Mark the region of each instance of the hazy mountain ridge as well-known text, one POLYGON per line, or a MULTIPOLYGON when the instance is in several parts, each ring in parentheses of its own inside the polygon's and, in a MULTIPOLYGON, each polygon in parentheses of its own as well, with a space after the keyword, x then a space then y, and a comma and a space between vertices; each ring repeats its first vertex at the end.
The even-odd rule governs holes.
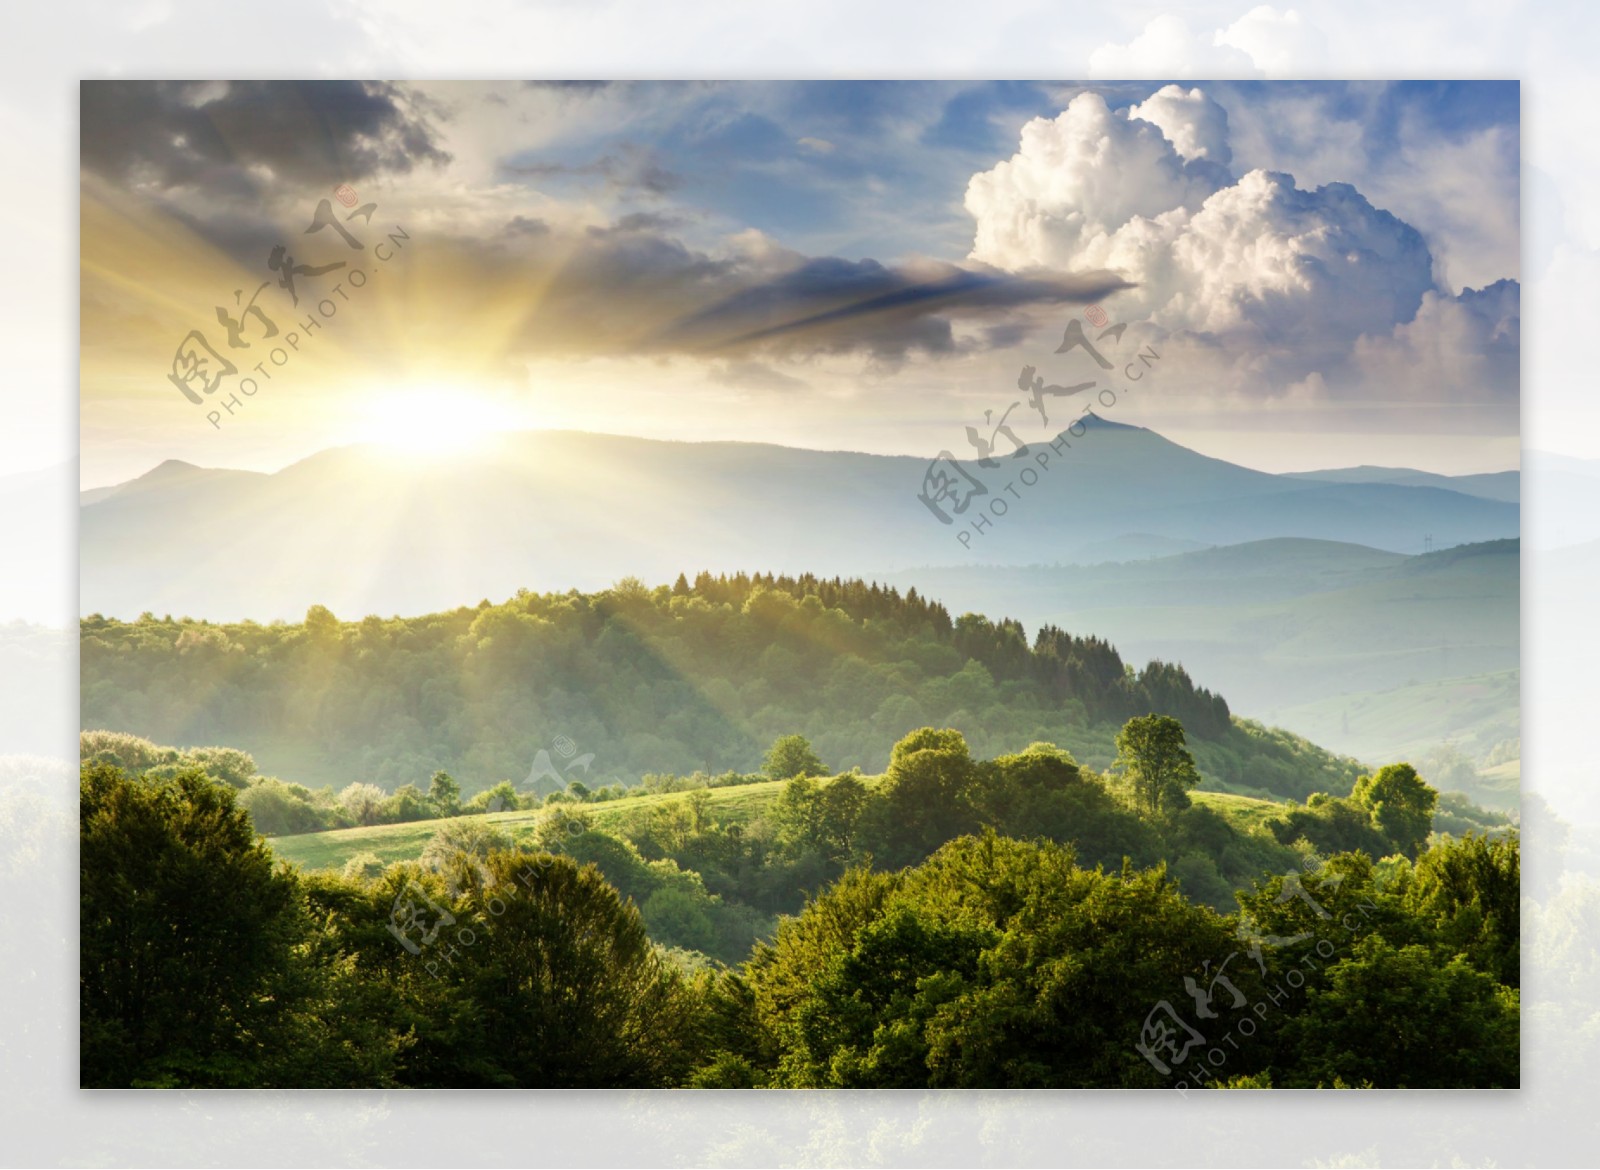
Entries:
MULTIPOLYGON (((1032 566, 996 572, 994 566, 951 566, 881 574, 880 579, 940 600, 955 613, 982 604, 1034 627, 1047 623, 1106 637, 1137 661, 1151 656, 1181 662, 1196 680, 1225 694, 1236 711, 1282 725, 1336 750, 1376 757, 1414 744, 1460 737, 1463 724, 1448 703, 1432 704, 1406 728, 1371 728, 1367 719, 1348 726, 1336 717, 1341 695, 1353 703, 1401 688, 1440 684, 1474 695, 1472 677, 1519 670, 1521 542, 1501 539, 1411 557, 1348 544, 1298 539, 1273 539, 1149 560, 1092 566, 1032 566)), ((1475 746, 1479 751, 1518 733, 1515 688, 1493 722, 1506 730, 1475 746)))
POLYGON ((1289 478, 1327 482, 1360 483, 1384 483, 1399 486, 1430 486, 1504 502, 1519 502, 1521 492, 1521 477, 1519 471, 1510 471, 1449 476, 1410 469, 1363 465, 1358 467, 1283 473, 1289 478))
POLYGON ((1000 458, 998 470, 962 464, 991 488, 969 511, 1005 498, 1009 508, 962 546, 966 522, 941 525, 918 498, 927 459, 728 442, 674 442, 572 432, 513 434, 487 453, 427 461, 360 446, 322 451, 273 474, 206 469, 173 462, 81 505, 82 611, 129 617, 144 611, 220 619, 290 620, 321 603, 343 616, 426 612, 530 589, 598 589, 630 574, 654 583, 702 569, 855 575, 966 561, 1003 566, 1062 563, 1127 547, 1130 536, 1156 550, 1176 542, 1225 545, 1281 536, 1343 541, 1392 552, 1417 552, 1426 533, 1441 545, 1517 536, 1516 505, 1433 487, 1318 482, 1255 471, 1192 452, 1147 430, 1095 419, 1058 451, 1033 443, 1023 459, 1000 458), (1049 461, 1034 487, 1003 490, 1043 453, 1049 461))

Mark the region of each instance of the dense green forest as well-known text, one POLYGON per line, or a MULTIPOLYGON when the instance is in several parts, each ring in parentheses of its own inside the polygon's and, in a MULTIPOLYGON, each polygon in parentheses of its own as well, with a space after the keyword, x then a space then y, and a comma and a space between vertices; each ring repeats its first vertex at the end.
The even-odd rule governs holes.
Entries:
MULTIPOLYGON (((483 816, 441 813, 433 838, 414 862, 354 857, 341 873, 307 873, 275 861, 243 806, 254 762, 224 748, 177 753, 125 737, 85 737, 82 779, 82 1064, 84 1085, 521 1086, 1501 1086, 1517 1084, 1519 852, 1514 833, 1437 836, 1437 794, 1406 764, 1393 764, 1247 831, 1190 798, 1199 775, 1179 721, 1153 713, 1128 720, 1115 737, 1115 766, 1099 774, 1048 742, 990 759, 975 758, 959 730, 920 728, 895 743, 882 777, 832 776, 802 736, 779 737, 763 764, 781 794, 761 822, 722 821, 703 786, 662 801, 619 797, 641 811, 602 832, 581 793, 552 793, 529 832, 516 839, 483 816)), ((447 807, 460 791, 441 773, 426 798, 447 807)))
POLYGON ((82 1083, 100 1086, 1115 1086, 1514 1085, 1517 1080, 1518 841, 1509 824, 1397 763, 1370 771, 1286 733, 1232 717, 1225 702, 1169 663, 1134 670, 1104 641, 965 614, 864 582, 704 575, 652 590, 633 580, 598 594, 530 595, 424 617, 343 623, 319 606, 300 625, 88 618, 82 622, 83 720, 82 748, 82 1083), (404 832, 409 852, 345 852, 331 870, 279 861, 269 842, 333 836, 404 832))
POLYGON ((1195 685, 1181 667, 1157 661, 1135 671, 1107 642, 1045 626, 1029 644, 1020 623, 968 614, 957 619, 918 595, 858 581, 704 575, 651 589, 632 579, 600 594, 533 594, 422 617, 342 621, 314 606, 301 624, 214 623, 148 615, 130 623, 94 615, 81 621, 81 725, 130 732, 164 744, 224 743, 250 751, 270 771, 316 786, 366 782, 391 791, 446 770, 470 797, 503 780, 519 781, 558 744, 571 745, 589 787, 636 783, 648 774, 752 773, 773 738, 798 731, 834 769, 883 770, 889 745, 918 726, 952 726, 982 755, 998 755, 1034 741, 1057 743, 1096 768, 1110 765, 1117 728, 1129 717, 1154 712, 1182 721, 1208 787, 1283 799, 1348 790, 1360 767, 1289 734, 1232 718, 1224 698, 1195 685))

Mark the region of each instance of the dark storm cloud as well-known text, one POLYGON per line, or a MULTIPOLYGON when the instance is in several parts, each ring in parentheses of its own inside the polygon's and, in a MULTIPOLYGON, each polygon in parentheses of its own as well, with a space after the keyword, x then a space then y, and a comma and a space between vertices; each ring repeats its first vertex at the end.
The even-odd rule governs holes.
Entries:
MULTIPOLYGON (((880 359, 899 360, 912 350, 947 355, 972 346, 957 341, 952 323, 958 318, 981 318, 1037 306, 1089 303, 1130 285, 1111 273, 1099 272, 1051 277, 1026 277, 947 264, 928 265, 919 270, 893 268, 873 260, 852 261, 829 257, 808 260, 791 270, 733 292, 729 296, 674 322, 658 337, 661 342, 694 350, 794 349, 832 352, 861 349, 880 359)), ((985 344, 1018 335, 1003 326, 985 331, 985 344)))
POLYGON ((649 216, 627 216, 608 226, 497 234, 490 240, 459 237, 450 246, 461 248, 473 284, 500 287, 509 299, 520 288, 539 288, 537 308, 526 317, 518 349, 525 354, 686 356, 725 363, 751 383, 774 384, 755 375, 753 362, 781 363, 822 354, 856 354, 884 364, 897 364, 914 353, 945 356, 1012 345, 1037 324, 1037 311, 1056 306, 1089 303, 1128 285, 1120 277, 1104 272, 1018 276, 979 266, 926 261, 897 265, 832 257, 807 257, 787 250, 757 246, 714 255, 686 245, 649 216))
POLYGON ((277 178, 321 186, 383 173, 405 173, 420 165, 449 162, 428 119, 431 111, 394 84, 336 81, 185 82, 88 81, 81 86, 81 159, 84 167, 114 182, 172 188, 199 184, 216 193, 258 189, 263 180, 246 168, 267 167, 277 178))

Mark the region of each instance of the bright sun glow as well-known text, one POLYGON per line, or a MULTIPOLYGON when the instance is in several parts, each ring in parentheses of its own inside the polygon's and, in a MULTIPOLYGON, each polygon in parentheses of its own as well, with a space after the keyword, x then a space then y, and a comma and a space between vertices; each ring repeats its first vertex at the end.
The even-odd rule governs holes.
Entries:
POLYGON ((467 392, 435 389, 417 389, 385 394, 374 402, 362 431, 365 440, 407 452, 423 454, 452 454, 477 446, 498 433, 519 428, 516 415, 507 408, 467 392))

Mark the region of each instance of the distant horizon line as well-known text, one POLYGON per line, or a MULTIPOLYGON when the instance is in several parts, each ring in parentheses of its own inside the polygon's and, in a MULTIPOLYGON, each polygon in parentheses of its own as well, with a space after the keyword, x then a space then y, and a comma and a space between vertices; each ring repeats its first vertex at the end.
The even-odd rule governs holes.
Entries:
MULTIPOLYGON (((821 454, 861 455, 877 458, 923 459, 938 457, 904 452, 891 453, 836 447, 812 447, 760 439, 688 439, 562 427, 530 427, 497 433, 488 443, 534 435, 567 435, 668 444, 709 446, 714 445, 762 446, 821 454)), ((1267 475, 1291 476, 1364 469, 1422 474, 1451 479, 1512 473, 1520 476, 1522 468, 1518 466, 1478 472, 1435 472, 1416 467, 1381 464, 1354 464, 1273 471, 1201 451, 1170 438, 1151 427, 1105 419, 1091 412, 1089 417, 1102 426, 1129 431, 1143 431, 1194 454, 1267 475)), ((284 461, 271 469, 200 464, 176 456, 161 459, 134 475, 115 481, 89 485, 80 481, 79 494, 123 487, 139 480, 169 464, 176 463, 199 470, 232 471, 271 476, 325 453, 366 448, 391 451, 402 456, 408 453, 378 441, 366 440, 346 443, 334 443, 284 461)), ((440 456, 419 456, 422 461, 460 461, 472 456, 471 450, 440 456)), ((1578 458, 1557 453, 1529 450, 1521 455, 1553 455, 1564 460, 1578 458)), ((962 458, 960 462, 976 462, 976 458, 962 458)))

